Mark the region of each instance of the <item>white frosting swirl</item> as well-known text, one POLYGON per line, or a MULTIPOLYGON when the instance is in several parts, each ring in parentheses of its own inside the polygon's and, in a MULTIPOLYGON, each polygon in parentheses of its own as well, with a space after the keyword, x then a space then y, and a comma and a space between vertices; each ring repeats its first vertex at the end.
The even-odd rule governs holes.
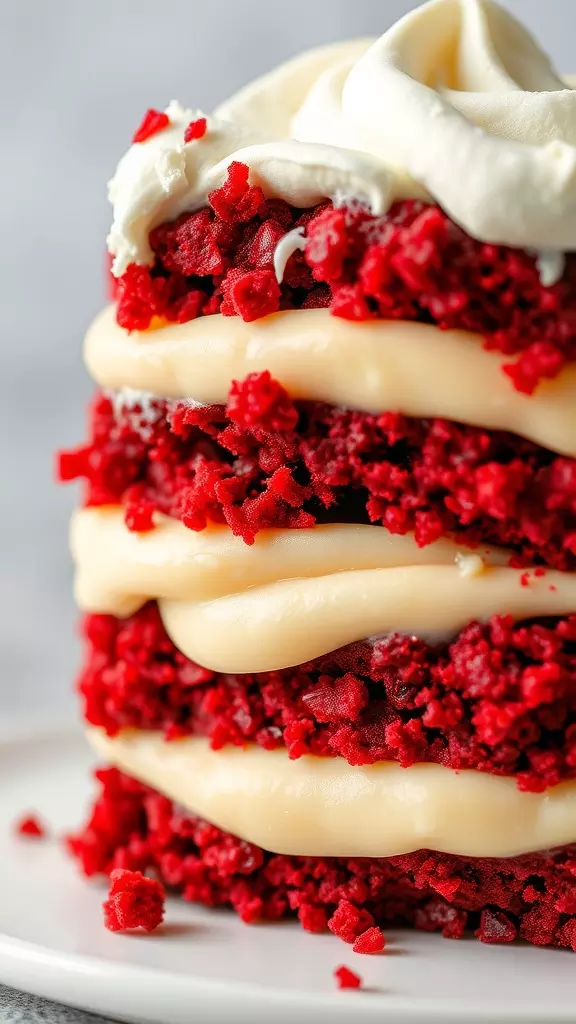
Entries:
POLYGON ((184 144, 185 127, 198 113, 170 104, 171 127, 130 148, 109 187, 115 217, 108 242, 117 276, 132 262, 151 261, 148 233, 154 225, 205 204, 208 192, 223 182, 228 164, 235 158, 250 165, 253 180, 270 196, 279 196, 303 208, 333 194, 359 196, 379 215, 394 197, 416 195, 436 201, 472 235, 484 241, 551 251, 576 249, 576 91, 567 86, 523 26, 492 0, 431 0, 399 21, 377 41, 362 40, 325 47, 300 56, 254 82, 219 107, 204 138, 184 144))
POLYGON ((404 17, 354 63, 342 63, 321 75, 291 123, 294 136, 371 151, 401 175, 407 174, 473 236, 490 242, 544 249, 576 248, 576 90, 567 87, 527 31, 506 11, 491 0, 433 0, 404 17))

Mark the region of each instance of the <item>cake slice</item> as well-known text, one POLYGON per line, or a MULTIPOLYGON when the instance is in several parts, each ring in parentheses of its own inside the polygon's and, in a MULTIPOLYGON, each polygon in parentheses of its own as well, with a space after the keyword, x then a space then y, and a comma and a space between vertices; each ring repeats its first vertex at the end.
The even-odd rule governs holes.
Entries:
POLYGON ((382 949, 381 927, 398 922, 457 938, 471 930, 482 940, 576 947, 576 263, 576 150, 572 130, 576 100, 523 27, 489 0, 431 0, 376 40, 331 46, 297 58, 247 87, 210 116, 172 104, 164 111, 148 110, 109 188, 115 212, 110 237, 112 301, 88 331, 85 360, 97 386, 86 443, 60 457, 60 477, 84 480, 84 497, 71 525, 77 596, 84 615, 85 656, 78 683, 88 738, 105 763, 92 817, 69 844, 87 874, 149 869, 189 900, 233 907, 246 922, 296 915, 308 931, 331 930, 363 953, 382 949))

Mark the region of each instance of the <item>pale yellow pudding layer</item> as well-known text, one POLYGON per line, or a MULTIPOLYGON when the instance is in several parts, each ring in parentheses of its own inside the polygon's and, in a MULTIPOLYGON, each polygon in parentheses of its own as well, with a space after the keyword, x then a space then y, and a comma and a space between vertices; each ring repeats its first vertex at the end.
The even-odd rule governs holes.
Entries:
POLYGON ((190 659, 215 671, 240 673, 269 671, 301 664, 352 642, 398 632, 436 641, 451 637, 472 620, 487 620, 494 614, 510 614, 517 620, 535 616, 568 614, 576 609, 576 575, 547 570, 538 576, 501 565, 505 553, 481 548, 479 558, 459 558, 459 548, 448 540, 420 549, 412 536, 392 536, 383 527, 333 524, 300 531, 285 529, 262 531, 250 548, 223 527, 212 527, 196 534, 178 521, 158 516, 156 529, 140 535, 126 529, 121 508, 80 509, 73 518, 72 545, 77 568, 76 593, 80 607, 89 612, 129 615, 149 599, 156 598, 165 627, 176 646, 190 659))
POLYGON ((304 757, 291 761, 284 749, 267 751, 255 745, 212 751, 206 738, 187 738, 166 743, 159 733, 127 731, 112 739, 93 727, 87 731, 90 743, 105 760, 177 802, 187 810, 242 838, 275 853, 306 856, 383 857, 402 854, 423 848, 471 857, 508 857, 576 842, 576 782, 566 782, 539 794, 519 792, 515 780, 469 770, 457 772, 436 764, 418 764, 405 769, 390 761, 356 768, 340 758, 304 757))
POLYGON ((104 389, 128 387, 168 398, 188 398, 204 403, 225 403, 232 380, 241 380, 251 372, 267 370, 297 399, 317 400, 369 412, 397 411, 412 417, 440 417, 485 428, 508 430, 556 452, 576 457, 576 366, 569 367, 553 381, 542 381, 533 397, 516 392, 501 366, 511 358, 483 350, 481 337, 462 331, 442 331, 431 325, 398 321, 351 322, 331 315, 327 309, 284 311, 250 323, 216 314, 182 324, 172 324, 145 332, 128 332, 116 323, 114 307, 108 307, 97 317, 86 336, 85 357, 90 374, 104 389))

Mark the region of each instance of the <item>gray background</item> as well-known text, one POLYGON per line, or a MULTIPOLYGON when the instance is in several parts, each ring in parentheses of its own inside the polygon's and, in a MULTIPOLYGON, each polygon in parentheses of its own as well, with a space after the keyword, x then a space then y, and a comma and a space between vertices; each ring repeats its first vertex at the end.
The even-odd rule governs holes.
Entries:
MULTIPOLYGON (((75 498, 74 487, 56 489, 52 482, 52 451, 83 439, 84 406, 92 390, 81 366, 80 347, 86 325, 102 303, 103 251, 109 216, 104 186, 146 106, 164 107, 171 98, 208 110, 238 86, 304 47, 351 36, 381 33, 394 19, 415 5, 406 0, 205 0, 0 0, 0 330, 2 358, 0 378, 0 530, 1 546, 0 727, 21 711, 63 713, 72 707, 71 685, 77 657, 66 525, 75 498)), ((508 0, 508 6, 534 30, 563 71, 575 71, 576 0, 508 0)))

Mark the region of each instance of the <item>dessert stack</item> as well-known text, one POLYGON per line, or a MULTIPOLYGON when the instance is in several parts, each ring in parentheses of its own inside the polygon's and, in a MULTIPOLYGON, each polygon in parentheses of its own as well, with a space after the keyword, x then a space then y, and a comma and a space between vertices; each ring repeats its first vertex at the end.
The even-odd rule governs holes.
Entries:
POLYGON ((70 845, 87 875, 123 868, 152 872, 187 900, 233 907, 246 922, 296 915, 308 931, 330 930, 366 952, 389 922, 460 936, 470 930, 484 941, 576 946, 576 258, 576 97, 525 30, 491 0, 431 0, 380 37, 307 52, 251 84, 209 116, 177 105, 147 112, 109 187, 114 217, 109 239, 113 300, 87 332, 86 363, 97 385, 86 444, 60 456, 60 478, 84 480, 83 501, 71 524, 86 653, 78 684, 88 738, 103 761, 93 814, 70 845))

